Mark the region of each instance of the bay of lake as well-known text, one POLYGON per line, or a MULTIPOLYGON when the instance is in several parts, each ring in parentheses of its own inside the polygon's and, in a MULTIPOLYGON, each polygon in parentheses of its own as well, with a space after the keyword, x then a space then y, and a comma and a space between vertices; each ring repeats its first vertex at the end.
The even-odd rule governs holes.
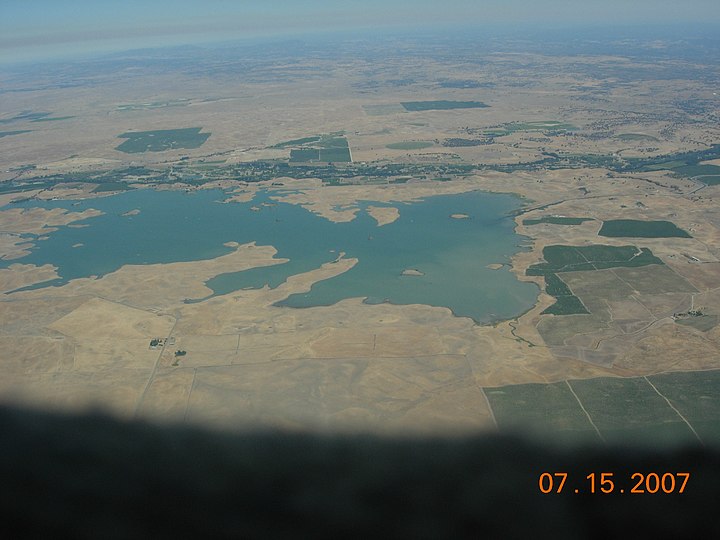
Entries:
POLYGON ((314 284, 309 293, 292 295, 279 304, 296 308, 333 304, 345 298, 363 297, 367 303, 422 304, 448 307, 455 315, 469 317, 480 323, 512 318, 533 307, 539 293, 536 285, 519 281, 506 266, 498 270, 487 269, 488 264, 508 262, 526 238, 515 233, 511 212, 521 204, 516 196, 478 191, 454 195, 438 195, 416 202, 387 204, 361 200, 355 220, 337 224, 296 205, 273 199, 282 193, 258 192, 253 201, 245 203, 221 203, 228 196, 220 190, 202 190, 189 193, 146 189, 79 201, 29 201, 4 207, 61 207, 75 212, 94 207, 105 214, 78 223, 88 227, 65 226, 36 242, 30 255, 13 261, 0 261, 0 268, 15 262, 40 265, 48 263, 57 266, 61 279, 33 287, 59 285, 76 278, 108 274, 127 264, 152 264, 209 259, 228 253, 227 242, 273 245, 286 263, 217 276, 206 283, 216 296, 245 288, 276 287, 290 276, 315 269, 324 263, 335 260, 341 252, 359 262, 346 273, 314 284), (401 214, 395 222, 379 227, 365 210, 370 206, 396 206, 401 214), (417 275, 403 275, 404 270, 417 270, 417 275), (458 214, 468 215, 467 219, 452 218, 458 214), (137 208, 137 215, 122 215, 137 208))

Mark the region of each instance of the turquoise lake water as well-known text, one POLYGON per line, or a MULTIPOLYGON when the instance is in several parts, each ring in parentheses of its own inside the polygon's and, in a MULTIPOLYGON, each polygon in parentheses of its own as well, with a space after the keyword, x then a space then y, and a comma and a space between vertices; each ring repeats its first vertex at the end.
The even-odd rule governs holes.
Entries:
POLYGON ((62 227, 44 240, 38 240, 30 255, 14 261, 0 261, 0 268, 15 262, 56 265, 61 279, 40 286, 60 285, 71 279, 111 273, 126 264, 152 264, 213 258, 231 251, 223 244, 231 241, 275 246, 279 257, 291 259, 287 263, 217 276, 206 283, 218 295, 249 287, 277 286, 292 275, 307 272, 335 259, 341 251, 360 260, 354 268, 338 276, 316 283, 310 292, 291 296, 279 304, 297 308, 333 304, 345 298, 363 297, 368 303, 423 304, 449 307, 456 315, 470 317, 480 323, 514 317, 533 307, 539 291, 535 285, 518 281, 506 266, 498 271, 486 268, 487 264, 508 262, 526 238, 516 234, 510 212, 520 205, 517 196, 479 192, 431 197, 419 202, 391 204, 400 210, 400 219, 380 228, 364 209, 369 205, 383 206, 369 201, 358 203, 361 209, 354 221, 336 224, 295 205, 273 201, 266 192, 259 193, 251 203, 220 203, 226 196, 220 189, 188 193, 172 191, 137 190, 84 201, 28 201, 11 207, 62 207, 75 212, 94 207, 106 214, 83 221, 84 228, 62 227), (402 276, 404 269, 418 269, 424 276, 402 276), (142 211, 136 216, 122 216, 134 208, 142 211), (452 219, 450 215, 468 214, 471 219, 452 219), (259 205, 259 213, 249 209, 259 205))

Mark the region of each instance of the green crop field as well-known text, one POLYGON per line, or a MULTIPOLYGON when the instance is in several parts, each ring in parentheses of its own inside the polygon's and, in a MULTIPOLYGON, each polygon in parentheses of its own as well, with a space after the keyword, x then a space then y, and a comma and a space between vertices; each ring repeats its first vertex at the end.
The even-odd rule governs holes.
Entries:
POLYGON ((567 296, 572 295, 572 292, 565 282, 561 279, 555 274, 547 274, 543 277, 545 278, 546 288, 545 289, 547 294, 554 296, 567 296))
POLYGON ((544 276, 546 286, 545 289, 546 293, 556 298, 556 303, 544 310, 542 314, 564 315, 581 314, 588 314, 589 312, 578 297, 574 295, 566 283, 555 274, 551 273, 544 276))
POLYGON ((516 122, 504 125, 506 130, 513 131, 562 131, 575 130, 578 128, 571 124, 555 121, 533 121, 529 122, 516 122))
POLYGON ((529 122, 515 122, 504 124, 500 127, 488 129, 484 131, 485 136, 497 137, 509 135, 516 132, 560 132, 573 131, 579 129, 572 124, 555 121, 531 121, 529 122))
POLYGON ((34 123, 39 122, 47 122, 60 121, 75 118, 75 116, 64 116, 62 117, 48 117, 38 118, 31 120, 30 121, 34 123))
POLYGON ((107 192, 114 191, 126 191, 134 189, 134 188, 128 185, 127 182, 103 182, 105 183, 98 184, 92 190, 93 193, 107 192))
POLYGON ((720 394, 720 370, 670 373, 651 376, 647 378, 672 404, 694 429, 702 440, 707 444, 720 444, 720 394))
POLYGON ((434 143, 426 141, 408 141, 404 142, 392 143, 385 146, 389 149, 400 150, 411 150, 422 149, 432 147, 434 143))
POLYGON ((683 167, 687 165, 686 161, 675 160, 663 162, 660 163, 650 164, 640 168, 640 170, 645 171, 649 171, 666 170, 675 169, 679 167, 683 167))
POLYGON ((541 384, 526 384, 483 388, 500 431, 522 431, 556 443, 582 443, 603 440, 616 444, 670 447, 697 443, 699 439, 706 444, 720 444, 720 395, 717 390, 720 386, 720 370, 671 373, 642 377, 620 378, 608 377, 541 384))
POLYGON ((720 166, 708 164, 701 165, 700 163, 696 165, 687 165, 676 167, 672 169, 673 172, 682 176, 696 178, 700 179, 702 182, 702 177, 709 176, 716 176, 720 175, 720 166))
MULTIPOLYGON (((543 256, 546 262, 533 265, 527 269, 526 275, 535 276, 545 276, 546 292, 556 298, 556 303, 544 310, 541 314, 564 315, 576 315, 593 313, 598 305, 620 293, 622 299, 634 292, 628 285, 613 274, 601 271, 610 268, 623 268, 632 269, 654 265, 658 265, 672 275, 653 275, 644 279, 643 283, 655 281, 655 287, 660 277, 670 292, 675 292, 679 287, 683 290, 695 290, 687 282, 663 265, 662 261, 653 255, 649 249, 632 246, 616 246, 596 245, 575 247, 571 246, 552 245, 544 247, 543 256), (609 288, 603 285, 607 279, 614 282, 609 288), (556 273, 568 273, 566 278, 560 278, 556 273)), ((642 280, 645 274, 639 272, 637 279, 642 280)))
POLYGON ((492 137, 499 137, 508 135, 512 132, 508 130, 500 128, 496 128, 492 129, 484 130, 483 133, 485 136, 492 137))
POLYGON ((631 237, 654 238, 668 238, 672 237, 687 238, 692 238, 690 234, 679 228, 674 223, 667 221, 649 221, 626 219, 610 220, 604 222, 602 227, 598 234, 607 237, 631 237))
POLYGON ((579 225, 587 221, 593 221, 593 218, 577 218, 571 217, 549 216, 545 216, 540 218, 523 220, 523 225, 536 225, 546 223, 560 225, 579 225))
POLYGON ((200 133, 202 128, 197 127, 193 128, 188 128, 168 130, 159 130, 136 132, 127 132, 117 137, 128 139, 115 148, 121 152, 130 153, 157 152, 174 149, 193 149, 198 148, 206 142, 211 133, 200 133))
POLYGON ((0 124, 6 124, 19 121, 32 121, 46 117, 50 116, 53 113, 49 112, 38 112, 26 111, 12 117, 0 119, 0 124))
POLYGON ((626 141, 641 141, 658 142, 658 139, 656 137, 644 134, 638 133, 624 133, 616 136, 619 140, 626 141))
MULTIPOLYGON (((668 315, 668 311, 673 308, 673 303, 681 304, 688 299, 690 294, 697 292, 696 288, 666 265, 647 265, 640 267, 620 267, 590 271, 568 272, 558 274, 545 274, 546 292, 559 299, 569 295, 554 280, 560 277, 569 290, 580 299, 586 309, 602 318, 608 318, 608 302, 623 302, 638 294, 642 296, 644 308, 629 319, 646 320, 652 316, 647 312, 668 315)), ((563 314, 551 309, 548 313, 563 314)))
POLYGON ((293 146, 300 147, 291 149, 290 158, 290 163, 311 163, 316 162, 339 163, 348 163, 352 161, 348 142, 345 137, 334 134, 315 137, 310 137, 281 143, 275 147, 282 147, 293 146))
POLYGON ((402 107, 409 112, 414 112, 438 110, 451 110, 458 109, 481 108, 490 107, 484 103, 476 101, 459 101, 435 100, 433 101, 423 101, 401 102, 402 107))
POLYGON ((557 442, 598 442, 599 438, 565 381, 548 384, 525 384, 484 389, 499 428, 504 431, 517 431, 543 437, 548 437, 557 442))
POLYGON ((635 378, 602 378, 572 381, 570 385, 595 425, 605 440, 612 443, 666 445, 681 444, 697 442, 697 439, 689 427, 667 402, 643 377, 635 378))
POLYGON ((299 149, 295 149, 291 150, 290 157, 290 162, 305 162, 318 161, 320 156, 320 150, 315 148, 303 148, 299 149))
POLYGON ((121 104, 116 107, 118 111, 128 111, 149 110, 161 108, 178 107, 182 107, 190 105, 191 101, 190 99, 174 99, 174 100, 150 102, 146 103, 141 103, 121 104))
POLYGON ((331 148, 348 148, 349 146, 347 140, 343 137, 321 137, 318 146, 328 149, 331 148))
MULTIPOLYGON (((629 297, 635 290, 616 275, 617 269, 603 269, 586 272, 574 272, 562 274, 562 279, 574 293, 582 298, 589 304, 594 304, 594 298, 600 298, 606 300, 620 300, 629 297)), ((657 266, 647 266, 640 269, 654 268, 657 266)))
POLYGON ((559 317, 543 317, 537 325, 537 329, 544 341, 548 346, 565 346, 565 340, 578 334, 596 332, 600 329, 607 327, 606 321, 601 317, 591 313, 590 315, 584 314, 570 315, 559 317))
POLYGON ((405 108, 399 104, 395 103, 393 104, 366 105, 362 106, 365 112, 368 116, 381 116, 407 112, 405 108))
POLYGON ((326 148, 320 149, 319 158, 320 162, 333 162, 337 163, 346 162, 351 162, 351 157, 350 153, 349 148, 345 147, 346 148, 326 148))
POLYGON ((31 132, 33 130, 16 130, 14 131, 1 131, 0 134, 0 138, 22 134, 31 132))
POLYGON ((576 296, 571 294, 572 295, 563 295, 555 296, 556 302, 551 306, 545 309, 541 314, 563 315, 567 315, 590 314, 580 299, 576 296))
POLYGON ((617 268, 612 271, 615 275, 634 290, 643 295, 661 294, 686 292, 690 293, 697 292, 697 289, 676 273, 665 265, 654 265, 643 267, 635 267, 617 268))
POLYGON ((271 148, 279 149, 291 147, 296 146, 301 146, 306 144, 315 142, 320 141, 320 136, 312 136, 303 138, 286 141, 276 144, 270 147, 271 148))
POLYGON ((720 175, 710 175, 708 176, 702 176, 695 178, 698 180, 702 182, 707 185, 716 185, 720 184, 720 175))
POLYGON ((533 265, 528 268, 526 274, 536 276, 559 272, 568 272, 623 267, 637 267, 655 264, 663 264, 661 260, 654 256, 648 248, 638 248, 634 246, 622 246, 618 247, 605 245, 576 246, 551 245, 543 248, 543 257, 546 262, 533 265))
POLYGON ((639 158, 627 158, 622 166, 617 167, 617 162, 614 166, 616 170, 633 171, 646 171, 669 170, 681 177, 693 178, 708 185, 720 183, 720 165, 702 164, 702 162, 720 158, 720 145, 712 145, 711 147, 703 150, 676 153, 662 156, 639 158))

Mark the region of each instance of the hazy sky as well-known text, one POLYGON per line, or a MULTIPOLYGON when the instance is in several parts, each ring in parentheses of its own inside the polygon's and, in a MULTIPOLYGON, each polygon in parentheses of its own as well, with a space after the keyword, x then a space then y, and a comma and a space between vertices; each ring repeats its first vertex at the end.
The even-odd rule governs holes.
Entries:
POLYGON ((488 24, 499 23, 544 23, 556 25, 610 23, 632 24, 700 21, 705 22, 720 22, 720 0, 247 0, 0 0, 0 61, 5 62, 75 52, 88 52, 169 44, 367 27, 411 26, 438 23, 488 24))

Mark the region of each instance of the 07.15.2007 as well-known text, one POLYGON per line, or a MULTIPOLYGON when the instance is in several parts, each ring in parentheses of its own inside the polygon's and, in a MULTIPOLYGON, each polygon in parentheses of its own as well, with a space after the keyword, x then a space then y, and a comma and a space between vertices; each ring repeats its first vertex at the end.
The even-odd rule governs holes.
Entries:
POLYGON ((671 494, 675 493, 680 494, 684 493, 690 476, 689 472, 644 473, 638 472, 632 473, 628 481, 620 481, 613 472, 592 472, 586 476, 581 486, 576 485, 569 488, 565 485, 569 476, 567 472, 543 472, 539 477, 538 484, 540 492, 544 494, 554 493, 558 494, 569 491, 576 494, 583 493, 601 493, 605 494, 616 493, 644 494, 645 493, 654 494, 658 493, 671 494))

